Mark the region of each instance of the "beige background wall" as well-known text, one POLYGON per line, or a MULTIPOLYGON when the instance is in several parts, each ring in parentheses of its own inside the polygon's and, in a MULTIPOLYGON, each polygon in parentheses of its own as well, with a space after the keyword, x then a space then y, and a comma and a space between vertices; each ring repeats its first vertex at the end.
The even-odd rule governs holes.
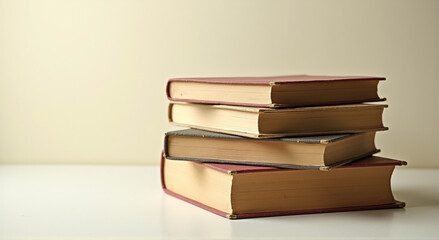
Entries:
POLYGON ((0 0, 0 163, 158 163, 164 131, 174 129, 167 124, 164 89, 167 78, 190 76, 221 76, 307 74, 371 75, 386 76, 388 80, 380 84, 380 95, 388 98, 389 108, 385 111, 384 120, 391 130, 377 134, 377 144, 382 150, 382 155, 407 160, 411 167, 439 167, 438 125, 439 11, 439 1, 256 1, 252 0, 204 1, 144 1, 124 0, 40 1, 0 0))

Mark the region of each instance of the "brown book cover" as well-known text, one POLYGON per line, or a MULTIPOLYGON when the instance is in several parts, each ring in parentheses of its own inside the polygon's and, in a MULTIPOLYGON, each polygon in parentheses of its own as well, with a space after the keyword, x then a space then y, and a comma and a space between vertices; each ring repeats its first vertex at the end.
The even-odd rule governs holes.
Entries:
MULTIPOLYGON (((380 98, 377 94, 377 86, 379 81, 385 80, 385 77, 355 76, 328 76, 306 75, 290 75, 286 76, 252 77, 217 77, 183 78, 172 78, 168 80, 166 88, 166 93, 169 100, 174 101, 198 103, 228 105, 280 108, 289 107, 333 105, 359 103, 364 102, 382 101, 386 98, 380 98), (234 101, 233 98, 224 98, 224 94, 219 94, 217 98, 212 98, 212 91, 211 87, 215 85, 226 85, 231 89, 237 86, 266 86, 271 98, 270 102, 261 102, 249 100, 259 95, 252 95, 245 100, 239 101, 234 101), (188 87, 182 92, 171 93, 173 83, 208 87, 209 95, 207 98, 190 96, 194 92, 201 90, 197 87, 188 87), (299 88, 303 95, 297 93, 299 88), (369 94, 363 95, 364 92, 369 94)), ((234 93, 226 90, 227 95, 234 93)))
MULTIPOLYGON (((240 214, 231 214, 206 205, 202 203, 181 195, 172 191, 167 188, 164 175, 164 171, 165 159, 162 151, 161 160, 161 182, 164 192, 170 195, 221 216, 230 219, 238 219, 262 217, 290 215, 324 213, 349 211, 372 210, 380 209, 401 208, 405 207, 405 203, 396 200, 390 203, 376 205, 356 206, 339 207, 335 208, 311 209, 287 211, 265 212, 259 212, 240 214)), ((208 168, 214 169, 216 171, 228 174, 242 174, 256 172, 285 171, 314 171, 312 170, 290 169, 283 169, 272 167, 256 166, 213 163, 194 163, 196 164, 200 164, 208 168)), ((373 156, 362 160, 360 160, 338 168, 357 168, 366 167, 389 166, 406 165, 406 161, 401 161, 373 156)), ((174 160, 165 160, 169 162, 174 160)))

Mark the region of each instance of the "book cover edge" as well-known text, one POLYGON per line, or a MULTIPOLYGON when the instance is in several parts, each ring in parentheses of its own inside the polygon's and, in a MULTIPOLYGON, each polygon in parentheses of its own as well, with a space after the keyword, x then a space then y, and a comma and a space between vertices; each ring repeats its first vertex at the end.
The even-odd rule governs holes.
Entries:
POLYGON ((275 103, 267 104, 258 104, 238 102, 218 101, 204 100, 190 99, 172 98, 167 92, 167 98, 169 101, 183 103, 205 104, 214 105, 234 106, 249 107, 265 108, 272 109, 282 109, 286 108, 305 107, 331 106, 339 105, 354 104, 368 103, 377 102, 382 102, 388 100, 385 98, 379 98, 369 99, 361 101, 344 101, 332 102, 331 104, 321 105, 323 104, 313 105, 308 105, 286 104, 275 103))
POLYGON ((290 75, 268 76, 244 77, 194 77, 172 78, 168 78, 167 85, 173 82, 185 82, 208 83, 226 84, 241 85, 274 85, 285 84, 306 83, 323 82, 346 81, 383 81, 387 79, 384 77, 360 76, 332 76, 316 75, 301 74, 297 75, 290 75), (283 81, 269 80, 281 77, 298 77, 300 76, 304 77, 304 76, 321 78, 322 79, 308 80, 283 81), (268 81, 254 81, 257 79, 264 79, 264 77, 268 81), (234 79, 235 81, 229 81, 234 79), (241 81, 236 81, 237 80, 243 80, 241 81))
POLYGON ((259 141, 269 141, 289 143, 294 144, 294 143, 315 144, 322 144, 326 145, 332 143, 333 143, 356 136, 360 134, 365 134, 373 131, 354 133, 344 133, 329 135, 311 135, 315 138, 310 139, 309 136, 286 137, 278 138, 270 138, 266 139, 262 138, 261 139, 255 138, 248 138, 216 131, 211 131, 200 129, 188 128, 179 130, 169 131, 165 133, 165 146, 168 137, 173 136, 186 137, 201 138, 224 139, 228 141, 238 140, 259 141), (199 131, 199 133, 186 133, 189 131, 199 131), (329 139, 321 139, 327 136, 333 137, 329 139), (292 142, 291 139, 296 139, 292 142))

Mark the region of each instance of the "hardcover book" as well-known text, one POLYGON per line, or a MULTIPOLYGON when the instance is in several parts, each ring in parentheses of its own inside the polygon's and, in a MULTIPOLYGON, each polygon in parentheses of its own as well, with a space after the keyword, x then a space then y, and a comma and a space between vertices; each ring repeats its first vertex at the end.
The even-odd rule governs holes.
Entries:
POLYGON ((375 132, 301 137, 290 137, 271 139, 254 139, 219 133, 195 129, 187 129, 185 130, 173 131, 165 133, 164 151, 166 158, 176 160, 184 160, 206 162, 229 163, 252 165, 271 166, 286 168, 299 168, 326 170, 373 154, 377 152, 374 141, 375 136, 375 132))
POLYGON ((291 108, 276 109, 220 105, 193 104, 191 103, 170 103, 168 112, 170 122, 175 125, 201 129, 254 138, 274 138, 288 136, 321 135, 327 134, 348 133, 387 130, 383 125, 382 118, 383 109, 388 105, 368 104, 357 104, 313 107, 291 108))
POLYGON ((405 207, 404 203, 395 200, 392 193, 390 179, 395 166, 407 164, 406 162, 377 157, 371 157, 342 166, 329 171, 324 171, 292 169, 281 169, 273 167, 268 167, 211 163, 202 163, 190 161, 178 161, 165 159, 162 155, 161 173, 162 185, 165 192, 173 196, 224 217, 233 219, 299 214, 321 213, 347 211, 398 208, 405 207))
POLYGON ((381 77, 351 76, 323 76, 301 75, 293 75, 291 76, 257 77, 236 77, 214 78, 177 78, 169 79, 167 85, 167 96, 172 101, 176 101, 198 103, 219 104, 245 106, 278 108, 285 107, 316 106, 325 105, 346 104, 386 100, 379 97, 377 91, 377 84, 386 78, 381 77))

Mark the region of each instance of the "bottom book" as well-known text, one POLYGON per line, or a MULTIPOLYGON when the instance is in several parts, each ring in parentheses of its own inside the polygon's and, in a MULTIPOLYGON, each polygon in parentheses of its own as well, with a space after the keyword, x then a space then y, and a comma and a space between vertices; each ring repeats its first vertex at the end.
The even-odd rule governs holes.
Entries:
POLYGON ((231 219, 235 219, 287 215, 335 212, 395 208, 404 208, 405 203, 395 200, 391 190, 390 179, 396 165, 406 165, 407 162, 372 156, 329 171, 289 169, 283 169, 271 167, 210 163, 165 159, 162 154, 161 169, 162 187, 166 193, 219 215, 231 219))

